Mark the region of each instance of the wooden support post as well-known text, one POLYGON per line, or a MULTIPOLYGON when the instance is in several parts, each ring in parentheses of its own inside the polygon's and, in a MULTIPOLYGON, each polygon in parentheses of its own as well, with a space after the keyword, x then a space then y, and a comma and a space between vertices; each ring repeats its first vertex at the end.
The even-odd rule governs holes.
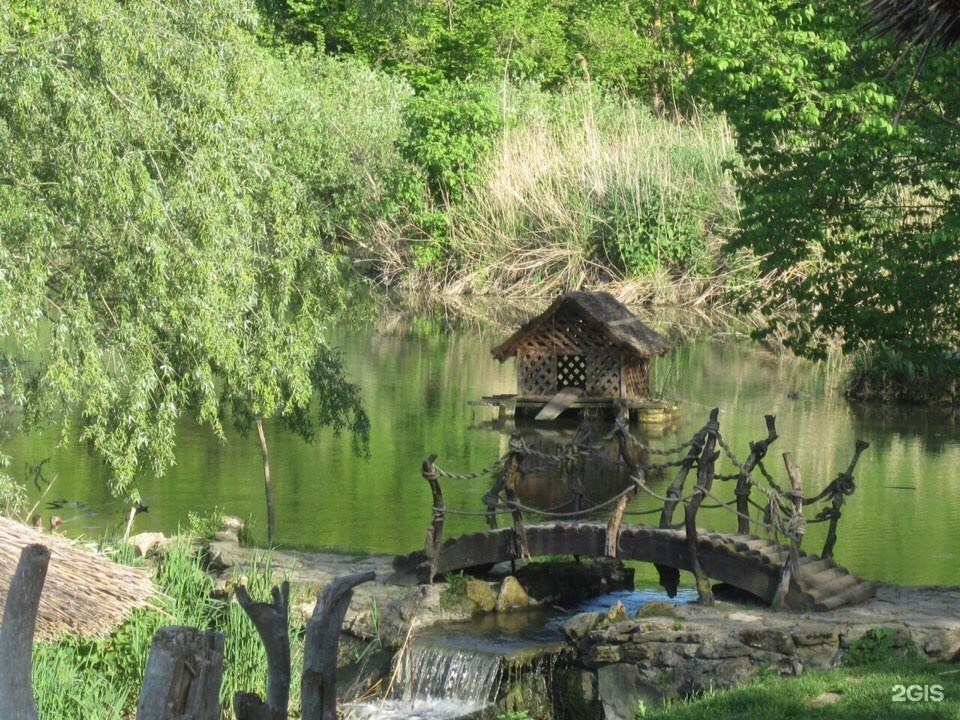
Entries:
POLYGON ((427 581, 432 583, 437 570, 442 541, 442 535, 444 520, 444 507, 441 489, 437 479, 437 474, 434 465, 437 455, 432 453, 422 464, 422 474, 429 484, 432 494, 432 519, 425 538, 425 552, 429 565, 429 575, 427 581))
MULTIPOLYGON (((675 509, 683 490, 687 476, 693 465, 697 463, 706 441, 708 427, 704 426, 692 437, 690 447, 687 454, 682 461, 674 480, 666 492, 667 499, 664 503, 659 524, 659 528, 668 528, 672 526, 675 509)), ((658 572, 660 585, 665 589, 669 597, 675 597, 678 589, 680 576, 678 569, 668 565, 655 565, 658 572)))
POLYGON ((754 468, 765 456, 769 447, 778 437, 775 425, 775 415, 764 415, 768 435, 766 438, 757 442, 750 442, 750 453, 740 469, 737 480, 735 492, 738 517, 738 533, 745 534, 750 533, 749 512, 749 502, 750 488, 749 475, 754 468))
POLYGON ((645 483, 646 479, 644 471, 633 459, 629 454, 626 437, 626 424, 621 421, 617 428, 616 434, 619 452, 628 470, 628 477, 632 487, 628 492, 621 496, 616 505, 608 522, 606 530, 606 541, 605 556, 613 558, 617 557, 619 536, 623 515, 628 504, 636 495, 641 484, 645 483))
POLYGON ((842 473, 833 481, 832 506, 828 530, 821 555, 825 560, 833 557, 833 551, 837 538, 837 528, 841 513, 841 509, 846 497, 854 492, 855 488, 853 472, 862 452, 869 447, 869 443, 858 439, 855 444, 855 450, 854 455, 846 471, 842 473))
POLYGON ((237 692, 233 697, 234 712, 238 720, 286 720, 289 701, 290 675, 290 649, 288 624, 290 583, 285 580, 279 588, 275 586, 271 589, 272 602, 257 602, 252 599, 244 586, 238 585, 235 590, 238 602, 253 624, 265 647, 267 658, 267 679, 265 700, 254 693, 237 692))
POLYGON ((802 513, 803 504, 802 489, 802 480, 800 468, 794 462, 790 453, 786 452, 782 455, 786 470, 791 482, 791 496, 793 508, 793 514, 788 524, 788 532, 790 543, 789 555, 782 569, 778 588, 771 605, 777 609, 785 607, 791 581, 795 574, 795 583, 800 587, 801 579, 799 572, 799 559, 800 547, 805 529, 802 513))
POLYGON ((224 638, 222 632, 201 630, 184 626, 167 626, 161 628, 154 634, 146 665, 143 682, 137 702, 136 720, 221 720, 219 693, 222 679, 224 638))
POLYGON ((714 408, 710 414, 706 441, 699 462, 697 483, 691 498, 685 508, 685 523, 686 541, 700 602, 708 605, 712 604, 714 599, 708 578, 700 562, 696 518, 699 507, 712 484, 716 459, 720 456, 715 450, 719 428, 718 419, 718 408, 714 408))
POLYGON ((304 646, 304 658, 301 689, 301 720, 336 720, 336 679, 337 653, 343 620, 356 586, 375 579, 374 571, 370 571, 337 577, 325 586, 320 592, 312 615, 306 626, 304 646))
POLYGON ((518 506, 516 489, 520 476, 520 465, 523 455, 516 451, 511 453, 506 465, 507 471, 506 475, 505 492, 506 500, 511 509, 516 556, 527 560, 530 556, 526 533, 523 526, 521 510, 518 506))
POLYGON ((50 550, 39 543, 24 546, 6 594, 2 626, 0 630, 0 719, 5 720, 37 720, 38 716, 31 683, 32 652, 33 640, 41 595, 50 558, 50 550))

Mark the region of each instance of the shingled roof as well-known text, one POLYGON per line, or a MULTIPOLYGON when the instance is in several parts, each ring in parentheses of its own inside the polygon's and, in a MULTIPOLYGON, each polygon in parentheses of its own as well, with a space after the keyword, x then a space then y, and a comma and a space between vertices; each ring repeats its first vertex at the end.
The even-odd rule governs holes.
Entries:
POLYGON ((515 355, 522 340, 563 311, 571 311, 595 323, 613 343, 630 350, 642 357, 659 356, 673 347, 666 338, 646 325, 608 292, 600 291, 569 291, 559 296, 544 312, 528 321, 506 340, 492 350, 493 357, 502 362, 515 355))

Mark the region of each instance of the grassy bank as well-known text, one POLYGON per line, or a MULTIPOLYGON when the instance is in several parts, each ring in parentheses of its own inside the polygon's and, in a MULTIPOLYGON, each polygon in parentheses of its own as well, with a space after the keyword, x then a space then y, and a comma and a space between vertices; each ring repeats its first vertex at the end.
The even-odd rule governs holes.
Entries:
POLYGON ((551 93, 505 84, 489 93, 497 92, 488 109, 496 114, 487 147, 470 171, 458 174, 456 191, 440 193, 445 200, 431 207, 429 226, 413 218, 409 226, 383 224, 373 240, 372 255, 383 280, 406 290, 456 295, 549 296, 565 288, 603 285, 615 287, 623 298, 636 302, 707 302, 718 297, 744 269, 743 263, 721 255, 720 241, 736 224, 738 211, 735 189, 725 164, 734 158, 732 133, 721 117, 709 116, 686 120, 655 117, 643 103, 586 85, 551 93))
POLYGON ((871 720, 894 717, 954 720, 960 716, 960 672, 956 665, 937 663, 930 664, 921 659, 889 658, 877 662, 836 668, 828 671, 807 672, 797 677, 781 678, 772 674, 730 690, 712 692, 658 708, 640 707, 636 717, 648 720, 716 720, 730 718, 741 720, 871 720), (941 687, 942 699, 936 700, 935 686, 941 687))

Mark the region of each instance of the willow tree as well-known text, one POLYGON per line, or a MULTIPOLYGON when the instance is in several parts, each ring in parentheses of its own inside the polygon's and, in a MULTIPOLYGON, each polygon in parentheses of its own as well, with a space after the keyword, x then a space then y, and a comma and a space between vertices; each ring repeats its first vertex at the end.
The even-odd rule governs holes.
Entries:
POLYGON ((349 240, 375 210, 380 191, 376 180, 390 169, 401 87, 366 70, 308 55, 274 58, 256 47, 253 6, 228 0, 194 0, 173 4, 140 1, 68 0, 45 2, 0 3, 0 333, 25 363, 11 363, 6 391, 21 406, 27 428, 54 423, 73 430, 108 465, 114 491, 131 494, 141 472, 163 473, 175 461, 175 430, 179 419, 192 416, 222 438, 230 420, 246 430, 259 420, 277 418, 309 440, 322 425, 351 432, 358 445, 365 442, 368 425, 357 387, 347 380, 338 355, 325 340, 330 325, 355 312, 361 287, 344 258, 349 240))

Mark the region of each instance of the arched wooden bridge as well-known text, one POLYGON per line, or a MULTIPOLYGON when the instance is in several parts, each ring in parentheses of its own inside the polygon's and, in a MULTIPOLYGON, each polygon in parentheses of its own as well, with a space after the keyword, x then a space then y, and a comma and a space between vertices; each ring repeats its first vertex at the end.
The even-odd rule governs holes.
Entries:
MULTIPOLYGON (((773 603, 780 584, 783 567, 791 549, 770 539, 748 534, 729 534, 701 531, 697 536, 698 558, 707 576, 746 591, 769 603, 773 603)), ((799 582, 791 582, 784 604, 789 608, 825 611, 860 602, 875 596, 875 585, 859 578, 832 560, 801 552, 799 556, 799 582)), ((599 522, 555 522, 524 525, 530 557, 564 554, 588 557, 604 557, 607 546, 607 525, 599 522)), ((518 557, 517 539, 512 527, 460 535, 442 542, 435 572, 443 573, 490 565, 518 557)), ((619 559, 644 561, 681 570, 692 570, 684 529, 657 529, 647 525, 624 525, 620 528, 616 555, 619 559)), ((397 579, 426 583, 430 569, 425 551, 420 550, 396 558, 397 579)))
POLYGON ((580 432, 561 452, 552 454, 533 449, 515 436, 508 454, 477 473, 459 474, 437 468, 434 455, 425 461, 421 472, 431 487, 433 510, 424 549, 394 558, 395 582, 430 582, 440 573, 487 566, 513 559, 562 554, 589 557, 611 557, 655 563, 661 583, 671 596, 676 593, 680 569, 692 572, 701 602, 713 602, 710 579, 725 582, 779 607, 825 611, 860 602, 875 596, 875 585, 851 573, 832 559, 842 507, 854 490, 853 469, 868 444, 858 440, 850 466, 813 497, 803 497, 800 471, 787 452, 783 455, 790 490, 777 483, 762 463, 770 444, 777 439, 774 416, 766 415, 767 437, 752 443, 746 460, 739 461, 720 435, 717 408, 706 423, 690 440, 671 450, 651 448, 632 435, 621 419, 605 439, 616 438, 620 457, 606 456, 580 432), (615 497, 584 508, 585 489, 576 488, 573 511, 540 510, 523 505, 516 493, 525 475, 553 465, 568 467, 586 456, 627 469, 631 486, 615 497), (490 474, 495 481, 484 497, 485 512, 445 509, 439 478, 471 480, 490 474), (662 508, 640 512, 660 514, 658 525, 622 523, 628 502, 641 490, 663 502, 662 508), (490 529, 443 540, 444 517, 449 513, 485 516, 490 529), (697 513, 702 508, 722 508, 737 517, 737 533, 720 533, 697 527, 697 513), (825 542, 819 556, 800 550, 807 523, 829 522, 825 542), (656 493, 646 482, 652 470, 678 469, 664 496, 656 493), (735 502, 724 501, 712 492, 713 481, 736 480, 735 502), (723 476, 715 471, 722 449, 737 471, 723 476), (813 519, 804 519, 803 508, 820 502, 825 504, 813 519), (679 460, 650 463, 650 456, 685 453, 679 460), (683 495, 684 484, 692 469, 697 473, 691 493, 683 495), (512 517, 512 527, 497 528, 497 516, 506 513, 512 517), (523 521, 523 513, 542 515, 547 521, 533 524, 523 521), (606 522, 591 520, 604 508, 612 509, 606 522), (753 526, 773 535, 776 539, 751 534, 753 526), (763 495, 763 505, 750 498, 752 489, 763 495), (640 449, 643 460, 627 450, 630 443, 640 449), (675 524, 672 516, 682 507, 683 521, 675 524), (763 475, 763 483, 751 477, 755 468, 763 475))

